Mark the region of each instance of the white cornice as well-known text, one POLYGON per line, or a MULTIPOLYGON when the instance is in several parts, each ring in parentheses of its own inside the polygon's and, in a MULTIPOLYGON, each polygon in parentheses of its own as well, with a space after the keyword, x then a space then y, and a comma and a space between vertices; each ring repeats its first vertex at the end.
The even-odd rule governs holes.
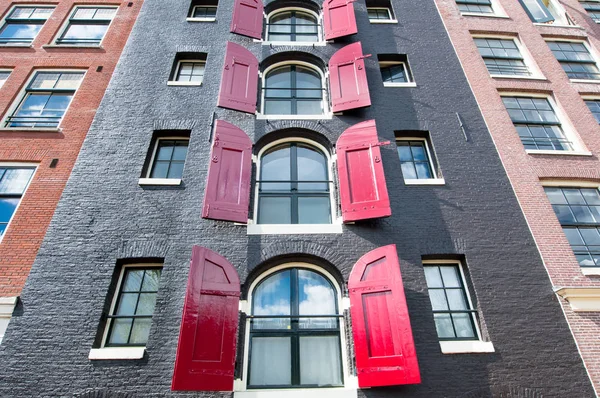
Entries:
POLYGON ((568 301, 573 311, 578 312, 596 312, 600 311, 600 287, 555 287, 554 290, 558 295, 568 301))

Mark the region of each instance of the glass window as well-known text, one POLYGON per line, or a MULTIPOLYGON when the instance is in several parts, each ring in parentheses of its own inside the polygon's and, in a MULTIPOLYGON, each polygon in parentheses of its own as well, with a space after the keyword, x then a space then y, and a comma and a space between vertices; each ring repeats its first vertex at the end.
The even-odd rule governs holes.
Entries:
POLYGON ((476 311, 472 308, 459 266, 458 264, 438 265, 432 265, 426 264, 424 268, 428 291, 432 307, 438 336, 440 340, 479 340, 476 328, 476 311))
POLYGON ((335 289, 327 278, 312 270, 299 268, 290 268, 274 273, 259 283, 252 294, 252 318, 250 324, 249 388, 280 387, 322 387, 343 385, 340 339, 340 318, 335 289))
POLYGON ((104 37, 113 18, 117 11, 117 7, 85 7, 81 6, 75 8, 69 19, 67 26, 60 36, 56 41, 57 44, 74 45, 99 45, 104 37))
POLYGON ((585 100, 585 102, 589 109, 592 113, 596 119, 599 124, 600 122, 600 100, 585 100))
POLYGON ((315 42, 319 41, 319 33, 318 35, 319 26, 317 17, 307 12, 292 10, 276 13, 270 17, 267 25, 268 29, 268 41, 279 42, 315 42))
POLYGON ((600 266, 600 194, 597 188, 589 188, 546 187, 545 191, 577 259, 581 267, 595 267, 600 266))
POLYGON ((153 313, 154 312, 161 271, 161 267, 135 267, 129 266, 124 268, 119 281, 119 287, 108 318, 107 326, 108 330, 104 346, 108 347, 117 346, 145 346, 147 342, 153 313))
POLYGON ((600 23, 600 2, 594 1, 581 1, 580 3, 584 9, 585 9, 592 20, 597 23, 600 23))
POLYGON ((12 115, 8 116, 5 121, 5 127, 26 128, 57 128, 59 125, 85 73, 73 72, 47 71, 49 72, 37 72, 26 88, 25 93, 12 115))
POLYGON ((25 168, 5 167, 0 164, 0 237, 2 237, 31 179, 35 170, 33 167, 25 168))
POLYGON ((481 38, 475 38, 474 40, 490 74, 495 75, 529 76, 531 73, 525 63, 516 43, 513 39, 481 38))
POLYGON ((600 71, 597 66, 595 61, 587 48, 583 43, 569 42, 548 42, 548 45, 570 79, 600 80, 600 71))
POLYGON ((330 198, 330 188, 327 157, 320 151, 309 145, 301 143, 287 143, 273 147, 262 155, 260 165, 260 181, 258 181, 258 224, 328 224, 332 222, 330 198))
POLYGON ((10 75, 11 71, 4 71, 0 70, 0 87, 2 87, 10 75))
POLYGON ((380 64, 380 69, 384 85, 387 83, 407 83, 411 82, 410 73, 409 75, 407 65, 403 62, 391 64, 387 63, 380 64))
POLYGON ((323 88, 321 76, 318 72, 311 68, 298 65, 287 65, 275 68, 267 73, 263 90, 264 96, 264 114, 269 115, 318 115, 323 114, 324 110, 323 105, 323 88))
POLYGON ((191 17, 194 18, 215 19, 216 18, 217 6, 194 6, 192 12, 191 17))
POLYGON ((198 83, 198 84, 202 83, 205 69, 205 61, 181 61, 178 63, 177 72, 175 77, 175 81, 181 82, 198 83))
POLYGON ((565 136, 558 118, 548 99, 544 98, 516 97, 501 97, 504 103, 525 148, 525 149, 542 150, 554 150, 558 151, 567 150, 572 150, 572 144, 565 136))
POLYGON ((371 22, 376 21, 381 21, 392 20, 392 13, 390 9, 391 8, 383 7, 367 7, 368 17, 371 22))
POLYGON ((10 12, 4 20, 4 24, 0 30, 0 44, 25 45, 31 44, 41 29, 45 22, 51 15, 55 7, 51 6, 16 6, 10 12))
POLYGON ((149 178, 162 178, 181 179, 188 148, 189 140, 187 139, 159 139, 157 142, 149 178))
POLYGON ((555 17, 549 8, 550 4, 549 0, 520 0, 525 10, 533 22, 542 23, 549 23, 555 21, 555 17))
POLYGON ((491 0, 456 0, 459 10, 463 13, 470 13, 491 14, 495 13, 492 6, 491 0))
POLYGON ((435 178, 427 145, 425 140, 400 140, 396 142, 397 144, 397 149, 401 164, 402 171, 404 179, 428 179, 435 178))

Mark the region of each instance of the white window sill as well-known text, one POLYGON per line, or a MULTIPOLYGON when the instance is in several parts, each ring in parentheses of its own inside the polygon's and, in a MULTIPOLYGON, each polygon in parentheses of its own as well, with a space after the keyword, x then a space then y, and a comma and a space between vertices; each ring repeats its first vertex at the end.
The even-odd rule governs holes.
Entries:
POLYGON ((247 227, 247 235, 256 235, 279 234, 285 235, 286 234, 342 234, 342 224, 251 224, 249 223, 247 227))
POLYGON ((466 13, 461 13, 461 15, 466 16, 478 17, 491 18, 499 18, 510 19, 510 17, 505 15, 492 14, 474 13, 468 12, 464 12, 466 13))
POLYGON ((600 312, 600 288, 586 287, 560 287, 558 288, 554 288, 554 292, 569 302, 571 309, 575 312, 600 312))
POLYGON ((490 76, 495 79, 510 79, 531 80, 540 80, 547 81, 547 79, 543 76, 531 76, 511 75, 497 75, 491 74, 490 76))
POLYGON ((404 179, 405 186, 406 185, 445 185, 445 180, 442 178, 431 178, 429 179, 404 179))
POLYGON ((0 48, 33 48, 33 45, 31 44, 13 44, 15 45, 7 44, 0 44, 0 48))
POLYGON ((580 79, 570 79, 571 82, 576 83, 594 84, 600 84, 600 80, 581 79, 580 79))
POLYGON ((587 276, 590 275, 600 275, 600 267, 581 267, 582 274, 587 276))
POLYGON ((538 23, 533 23, 533 25, 540 26, 556 27, 563 28, 572 28, 577 29, 584 30, 584 28, 580 26, 574 25, 562 24, 558 24, 538 23))
POLYGON ((177 186, 181 185, 181 179, 165 178, 140 178, 138 182, 139 185, 146 186, 150 185, 151 186, 177 186))
POLYGON ((259 120, 317 120, 332 119, 332 114, 328 113, 329 114, 315 115, 267 115, 256 113, 256 119, 259 120))
POLYGON ((384 87, 415 87, 417 86, 415 82, 399 83, 395 83, 385 82, 383 83, 384 87))
POLYGON ((62 129, 58 128, 42 128, 20 127, 11 127, 9 128, 0 128, 0 132, 25 132, 23 131, 30 132, 62 132, 62 129))
POLYGON ((535 155, 555 155, 562 156, 560 155, 571 156, 592 156, 594 155, 590 152, 586 151, 571 151, 549 150, 526 150, 527 155, 528 154, 535 155))
POLYGON ((0 297, 0 318, 11 318, 15 307, 17 302, 17 297, 0 297))
POLYGON ((64 44, 46 44, 48 45, 43 45, 42 48, 48 48, 52 49, 59 48, 68 48, 89 49, 105 49, 100 45, 84 45, 64 44))
POLYGON ((93 360, 129 360, 142 359, 144 355, 145 351, 145 347, 116 347, 114 348, 107 348, 91 349, 89 354, 88 359, 93 360))
POLYGON ((321 46, 326 46, 327 42, 323 41, 315 42, 308 42, 280 41, 264 41, 255 39, 254 42, 261 42, 263 46, 264 45, 273 46, 311 46, 309 47, 316 46, 314 47, 321 46))
POLYGON ((185 19, 188 22, 214 22, 216 21, 216 17, 197 18, 189 17, 185 19))
POLYGON ((391 19, 389 20, 370 20, 370 23, 373 24, 396 24, 399 22, 395 19, 391 19))
POLYGON ((168 81, 167 84, 169 86, 201 86, 202 84, 202 82, 186 82, 172 81, 168 81))
POLYGON ((442 353, 447 354, 477 353, 491 353, 495 352, 492 342, 476 341, 440 341, 440 345, 442 353))
POLYGON ((236 398, 321 398, 325 397, 330 398, 357 398, 357 389, 339 388, 313 388, 311 389, 296 389, 274 390, 257 390, 235 391, 233 397, 236 398))

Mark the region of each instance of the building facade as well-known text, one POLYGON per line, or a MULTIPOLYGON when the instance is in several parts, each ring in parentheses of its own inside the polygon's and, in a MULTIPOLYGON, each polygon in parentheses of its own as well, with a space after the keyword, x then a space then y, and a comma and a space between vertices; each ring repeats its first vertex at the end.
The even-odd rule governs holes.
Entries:
POLYGON ((87 137, 24 289, 0 351, 0 396, 134 396, 335 397, 594 396, 594 391, 523 214, 433 0, 347 3, 275 0, 264 5, 255 0, 171 1, 146 0, 87 137))
POLYGON ((0 108, 2 117, 0 126, 0 342, 7 325, 80 149, 140 8, 142 2, 96 1, 34 1, 17 2, 3 1, 0 5, 0 108))
POLYGON ((438 1, 439 9, 473 90, 541 254, 588 371, 597 391, 600 384, 600 363, 597 351, 599 334, 596 326, 600 315, 597 229, 600 219, 587 211, 595 209, 600 174, 598 128, 599 69, 597 65, 600 28, 595 21, 599 21, 594 11, 598 2, 561 1, 521 2, 496 0, 479 2, 438 1))

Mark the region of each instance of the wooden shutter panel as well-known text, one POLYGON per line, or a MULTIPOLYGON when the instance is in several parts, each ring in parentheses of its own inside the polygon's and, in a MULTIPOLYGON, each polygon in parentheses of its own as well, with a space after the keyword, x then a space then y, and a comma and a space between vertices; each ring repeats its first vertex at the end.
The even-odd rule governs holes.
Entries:
POLYGON ((199 391, 233 391, 235 357, 237 336, 240 287, 239 277, 233 265, 220 255, 203 247, 193 246, 190 268, 172 384, 172 390, 199 391))
POLYGON ((263 19, 263 4, 261 0, 235 0, 234 5, 232 19, 230 28, 230 32, 258 39, 262 39, 263 19))
POLYGON ((204 199, 202 217, 213 219, 247 223, 249 203, 252 166, 252 142, 244 131, 233 125, 221 120, 216 120, 215 133, 210 157, 210 161, 204 199))
POLYGON ((352 324, 359 388, 420 383, 420 375, 405 297, 398 258, 395 245, 388 245, 374 250, 366 254, 354 265, 349 280, 352 324))
POLYGON ((218 98, 218 106, 225 108, 237 110, 249 113, 254 113, 256 109, 258 81, 258 61, 252 53, 240 45, 228 42, 226 48, 225 61, 222 74, 220 90, 218 98))
POLYGON ((391 216, 391 211, 379 146, 389 144, 389 142, 378 142, 375 120, 369 120, 355 125, 345 130, 336 142, 338 175, 339 179, 341 204, 343 220, 345 222, 391 216))
POLYGON ((524 9, 530 18, 533 22, 542 23, 551 22, 555 20, 550 11, 541 0, 519 0, 524 9))
POLYGON ((357 42, 346 46, 337 51, 331 58, 329 62, 330 82, 330 89, 332 104, 332 111, 336 112, 370 106, 371 104, 364 62, 364 58, 371 56, 369 55, 363 55, 361 43, 357 42))
POLYGON ((357 33, 358 31, 353 4, 351 4, 357 0, 325 0, 322 7, 323 9, 323 24, 325 39, 329 40, 357 33))

